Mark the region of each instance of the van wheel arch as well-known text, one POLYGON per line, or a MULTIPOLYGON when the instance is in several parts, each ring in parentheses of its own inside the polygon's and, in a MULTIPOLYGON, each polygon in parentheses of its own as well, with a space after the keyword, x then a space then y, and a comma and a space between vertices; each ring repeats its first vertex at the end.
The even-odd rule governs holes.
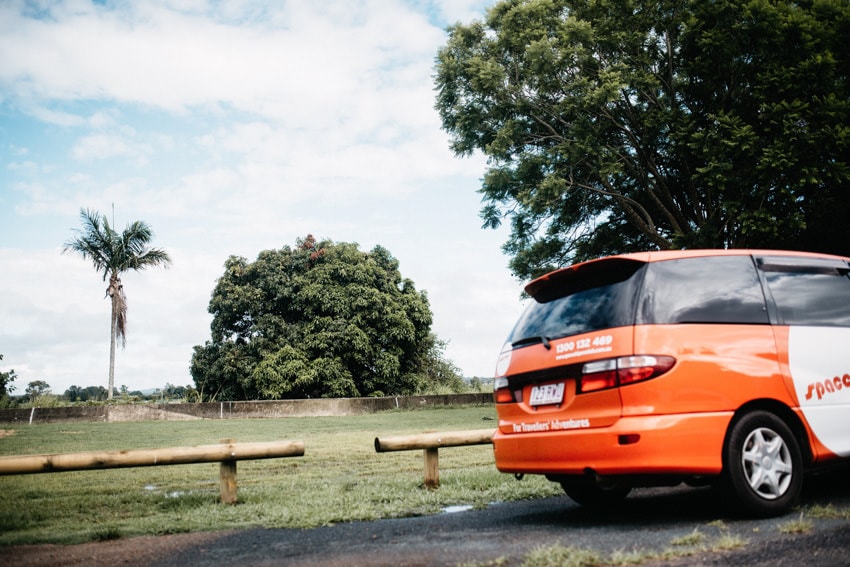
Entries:
POLYGON ((773 414, 784 422, 791 430, 795 437, 801 452, 803 461, 803 466, 807 468, 812 464, 814 459, 806 428, 796 413, 783 403, 772 399, 754 400, 742 406, 736 410, 729 424, 725 435, 722 455, 724 471, 726 467, 726 459, 730 434, 734 426, 746 415, 755 411, 763 411, 773 414))
POLYGON ((736 508, 750 515, 765 517, 783 513, 796 503, 802 491, 804 470, 810 459, 810 450, 804 434, 802 425, 790 409, 770 405, 751 404, 736 413, 727 430, 722 453, 723 462, 722 485, 736 508))

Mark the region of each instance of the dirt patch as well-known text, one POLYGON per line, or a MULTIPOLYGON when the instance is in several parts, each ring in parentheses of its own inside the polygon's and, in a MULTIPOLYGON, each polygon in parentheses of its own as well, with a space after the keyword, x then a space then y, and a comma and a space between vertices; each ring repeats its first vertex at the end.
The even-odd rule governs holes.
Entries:
POLYGON ((6 429, 0 429, 0 438, 8 437, 12 436, 16 434, 16 430, 6 429))
POLYGON ((4 564, 4 560, 8 559, 17 567, 87 566, 142 565, 148 565, 162 560, 187 548, 201 546, 205 543, 232 533, 231 531, 220 531, 156 536, 144 536, 101 542, 95 542, 69 546, 51 544, 14 546, 3 548, 0 564, 4 564))

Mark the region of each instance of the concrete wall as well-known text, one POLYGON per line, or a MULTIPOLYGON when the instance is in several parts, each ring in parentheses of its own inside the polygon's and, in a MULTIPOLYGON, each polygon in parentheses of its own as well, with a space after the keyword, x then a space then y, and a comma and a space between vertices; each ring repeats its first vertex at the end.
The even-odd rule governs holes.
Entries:
POLYGON ((0 409, 0 423, 20 424, 25 423, 52 423, 82 421, 105 421, 109 422, 163 420, 223 419, 234 418, 265 418, 356 415, 397 409, 484 404, 494 403, 492 393, 396 397, 287 400, 273 401, 242 401, 189 404, 128 404, 93 406, 78 406, 25 409, 0 409))

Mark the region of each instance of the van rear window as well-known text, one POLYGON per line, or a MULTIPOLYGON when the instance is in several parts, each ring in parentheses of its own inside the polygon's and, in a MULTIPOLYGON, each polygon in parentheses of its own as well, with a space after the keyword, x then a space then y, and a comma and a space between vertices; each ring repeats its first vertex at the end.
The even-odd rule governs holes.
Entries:
POLYGON ((593 262, 583 265, 580 270, 564 270, 554 273, 550 279, 538 282, 532 287, 526 289, 536 297, 523 314, 507 340, 515 346, 554 339, 598 330, 634 324, 635 299, 645 264, 633 261, 615 261, 611 262, 593 262))

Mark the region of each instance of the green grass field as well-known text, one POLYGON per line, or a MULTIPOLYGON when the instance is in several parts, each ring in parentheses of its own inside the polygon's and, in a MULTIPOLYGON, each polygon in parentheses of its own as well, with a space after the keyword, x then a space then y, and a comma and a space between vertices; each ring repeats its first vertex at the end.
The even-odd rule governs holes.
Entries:
POLYGON ((303 457, 238 462, 238 505, 219 504, 219 464, 211 463, 7 476, 0 476, 0 546, 31 543, 75 543, 141 535, 254 527, 281 528, 307 528, 349 521, 434 514, 450 506, 484 507, 493 502, 541 497, 562 494, 558 486, 534 475, 520 482, 495 470, 491 445, 440 449, 440 489, 423 489, 423 453, 419 450, 377 454, 374 449, 374 437, 441 431, 495 428, 495 410, 490 406, 386 412, 361 416, 269 419, 50 424, 0 426, 0 456, 188 446, 214 444, 228 437, 240 442, 284 440, 303 441, 306 449, 303 457))

